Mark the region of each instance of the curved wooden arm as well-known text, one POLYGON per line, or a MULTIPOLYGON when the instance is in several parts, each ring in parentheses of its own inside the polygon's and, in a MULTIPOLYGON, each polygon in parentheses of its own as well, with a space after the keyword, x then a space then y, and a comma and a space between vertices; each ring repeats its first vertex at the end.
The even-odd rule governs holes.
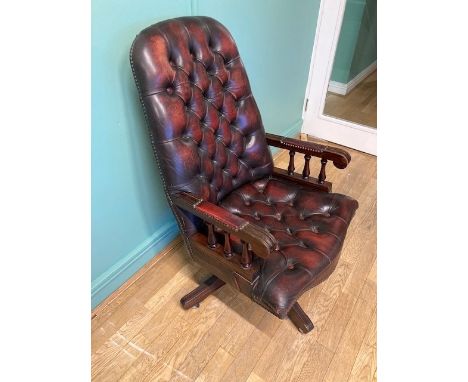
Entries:
POLYGON ((277 240, 268 232, 264 229, 256 225, 250 223, 244 219, 231 213, 225 209, 196 197, 192 194, 187 192, 179 192, 171 197, 174 204, 183 209, 199 217, 208 223, 212 224, 226 232, 231 233, 238 237, 245 242, 250 244, 253 251, 257 256, 264 258, 268 257, 271 250, 278 248, 277 240))
POLYGON ((340 169, 345 169, 351 160, 351 157, 349 153, 341 149, 337 148, 299 140, 298 139, 288 138, 274 134, 266 133, 267 143, 272 146, 306 154, 328 160, 331 160, 335 166, 340 169))

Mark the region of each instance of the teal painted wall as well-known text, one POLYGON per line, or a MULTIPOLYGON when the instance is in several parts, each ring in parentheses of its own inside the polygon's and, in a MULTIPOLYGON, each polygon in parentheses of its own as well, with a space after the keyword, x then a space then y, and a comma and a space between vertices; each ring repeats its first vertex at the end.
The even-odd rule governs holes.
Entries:
POLYGON ((377 0, 347 0, 340 36, 337 47, 331 76, 331 80, 342 83, 347 83, 377 59, 377 0))
POLYGON ((377 60, 377 0, 366 0, 359 35, 356 44, 355 52, 350 70, 349 80, 353 78, 370 65, 377 60))
POLYGON ((287 133, 291 135, 299 132, 302 123, 301 116, 313 44, 315 35, 316 23, 320 4, 320 0, 297 0, 291 1, 277 0, 263 1, 241 0, 235 1, 203 0, 198 2, 197 14, 211 16, 223 23, 230 30, 236 41, 250 80, 253 93, 258 104, 266 130, 278 134, 287 133))
POLYGON ((144 120, 134 84, 128 59, 129 49, 136 34, 145 27, 164 19, 187 15, 206 15, 218 19, 230 30, 237 42, 267 131, 292 136, 300 132, 302 108, 320 0, 271 1, 159 0, 92 0, 92 7, 92 306, 94 307, 125 281, 177 235, 177 227, 166 202, 149 143, 144 120))

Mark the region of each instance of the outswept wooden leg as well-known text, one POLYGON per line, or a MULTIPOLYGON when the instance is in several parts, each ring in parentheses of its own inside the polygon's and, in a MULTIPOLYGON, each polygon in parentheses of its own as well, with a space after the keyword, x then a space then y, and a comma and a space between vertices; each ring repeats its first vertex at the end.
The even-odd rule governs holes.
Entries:
POLYGON ((296 302, 288 313, 289 320, 290 319, 301 333, 305 334, 311 331, 314 327, 313 323, 297 302, 296 302))
POLYGON ((180 301, 184 309, 189 309, 195 306, 197 306, 207 297, 225 284, 225 282, 213 275, 213 276, 209 277, 205 282, 189 293, 183 297, 182 297, 180 301))

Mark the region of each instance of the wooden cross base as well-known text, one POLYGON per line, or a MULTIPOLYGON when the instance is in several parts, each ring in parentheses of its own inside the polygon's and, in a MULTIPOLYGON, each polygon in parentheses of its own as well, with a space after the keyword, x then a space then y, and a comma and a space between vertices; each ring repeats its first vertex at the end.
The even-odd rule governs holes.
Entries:
POLYGON ((215 276, 211 276, 202 284, 192 291, 186 295, 182 297, 180 301, 184 309, 189 309, 193 307, 198 307, 201 302, 214 292, 225 284, 225 282, 215 276))
POLYGON ((305 334, 311 331, 314 327, 313 323, 297 302, 296 302, 288 313, 289 318, 302 334, 305 334))
MULTIPOLYGON (((184 309, 189 309, 193 307, 198 307, 201 302, 218 289, 225 285, 225 282, 215 276, 210 276, 205 282, 183 297, 182 297, 180 301, 184 309)), ((305 334, 311 331, 314 327, 314 326, 310 319, 297 302, 296 302, 288 313, 289 318, 301 333, 305 334)))

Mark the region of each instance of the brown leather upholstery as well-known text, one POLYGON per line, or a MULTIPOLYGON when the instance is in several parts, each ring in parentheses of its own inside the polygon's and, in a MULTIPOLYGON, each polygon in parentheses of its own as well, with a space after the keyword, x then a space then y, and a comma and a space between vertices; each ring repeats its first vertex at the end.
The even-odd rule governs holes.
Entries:
POLYGON ((217 202, 231 191, 241 185, 269 174, 272 169, 272 158, 268 149, 260 115, 250 89, 250 85, 236 46, 229 32, 219 23, 208 17, 185 17, 162 22, 143 30, 135 40, 131 55, 132 65, 149 124, 153 147, 157 155, 167 189, 171 193, 183 190, 191 192, 211 202, 217 202))
POLYGON ((313 191, 288 181, 271 178, 266 178, 244 185, 229 194, 220 204, 224 208, 252 223, 263 227, 277 239, 279 246, 278 250, 273 252, 264 261, 260 276, 254 288, 253 295, 255 300, 271 309, 279 316, 283 318, 300 295, 311 286, 322 271, 335 265, 349 224, 359 204, 355 200, 345 195, 313 191))
POLYGON ((242 229, 248 224, 257 228, 248 232, 257 232, 260 241, 256 248, 265 248, 266 259, 257 258, 258 272, 252 276, 252 298, 280 317, 284 317, 300 295, 334 268, 349 223, 357 206, 357 201, 343 195, 318 192, 290 181, 275 179, 273 175, 273 163, 259 112, 234 40, 224 26, 209 17, 184 17, 158 23, 142 31, 135 39, 131 53, 132 67, 148 124, 152 145, 161 173, 166 194, 182 231, 189 251, 193 252, 190 236, 201 232, 206 235, 206 226, 200 216, 205 215, 233 230, 242 229), (179 200, 176 208, 173 200, 182 190, 194 196, 179 200), (226 214, 205 204, 202 200, 216 204, 225 209, 226 214), (244 219, 234 218, 232 213, 244 219))

